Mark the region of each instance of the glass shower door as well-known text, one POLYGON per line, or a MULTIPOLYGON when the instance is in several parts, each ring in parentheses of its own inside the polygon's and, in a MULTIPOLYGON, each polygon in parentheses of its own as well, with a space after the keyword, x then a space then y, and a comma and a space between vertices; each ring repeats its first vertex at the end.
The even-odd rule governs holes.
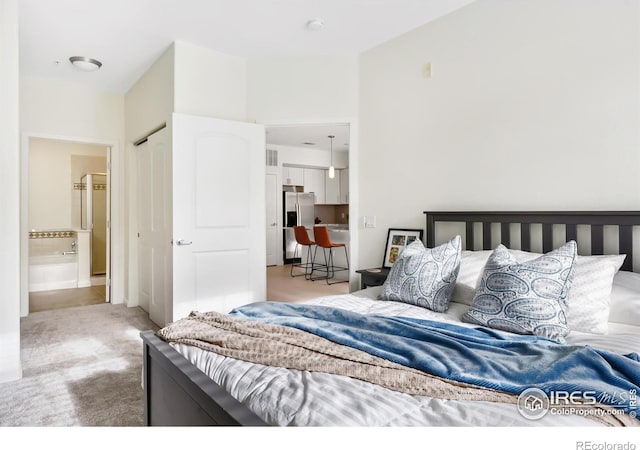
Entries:
POLYGON ((91 245, 92 249, 91 262, 91 270, 92 276, 102 275, 106 275, 106 264, 107 258, 106 254, 107 240, 107 177, 103 174, 93 174, 92 179, 93 188, 92 193, 93 200, 92 203, 92 218, 93 228, 91 236, 91 245))
POLYGON ((107 255, 107 190, 108 190, 106 174, 98 173, 84 175, 81 179, 83 186, 81 197, 81 228, 87 230, 91 230, 91 245, 90 249, 91 271, 90 269, 91 276, 106 275, 107 255))

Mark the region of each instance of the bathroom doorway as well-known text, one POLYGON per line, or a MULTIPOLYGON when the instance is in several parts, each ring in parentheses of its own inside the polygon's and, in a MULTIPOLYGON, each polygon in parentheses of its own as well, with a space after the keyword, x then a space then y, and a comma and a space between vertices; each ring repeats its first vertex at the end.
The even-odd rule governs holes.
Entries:
POLYGON ((28 312, 108 302, 110 298, 109 286, 110 250, 109 228, 110 202, 109 169, 110 147, 106 145, 44 138, 30 137, 29 141, 28 162, 28 312))

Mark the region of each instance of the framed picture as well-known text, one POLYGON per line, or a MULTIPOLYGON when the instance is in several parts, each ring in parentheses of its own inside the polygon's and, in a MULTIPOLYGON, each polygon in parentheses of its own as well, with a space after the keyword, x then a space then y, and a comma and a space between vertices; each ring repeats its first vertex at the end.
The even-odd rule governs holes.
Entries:
POLYGON ((383 267, 388 268, 392 267, 400 254, 405 247, 417 239, 422 242, 423 230, 419 229, 389 229, 387 239, 384 256, 383 267))

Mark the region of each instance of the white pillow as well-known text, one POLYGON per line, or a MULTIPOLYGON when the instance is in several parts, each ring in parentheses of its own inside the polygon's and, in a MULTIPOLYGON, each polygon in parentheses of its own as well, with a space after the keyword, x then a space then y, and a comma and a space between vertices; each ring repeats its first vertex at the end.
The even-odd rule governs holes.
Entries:
MULTIPOLYGON (((606 334, 608 330, 608 324, 610 312, 610 300, 614 278, 624 261, 626 255, 603 255, 583 256, 579 255, 576 262, 573 281, 569 292, 568 303, 568 326, 572 330, 596 334, 606 334)), ((520 263, 536 258, 539 254, 517 250, 509 250, 516 258, 516 260, 520 263)))
POLYGON ((640 274, 638 273, 624 271, 620 271, 614 276, 613 286, 610 299, 610 308, 609 321, 637 326, 640 326, 640 274))
POLYGON ((452 297, 452 301, 465 304, 471 306, 485 265, 493 250, 472 251, 464 250, 461 255, 461 260, 460 267, 452 297))
MULTIPOLYGON (((625 255, 605 255, 583 256, 579 255, 575 266, 573 283, 569 292, 568 305, 568 327, 573 330, 597 334, 606 334, 608 330, 607 324, 610 319, 610 300, 614 277, 624 261, 625 255)), ((463 251, 461 261, 460 269, 453 294, 452 301, 471 305, 485 264, 493 250, 482 250, 480 251, 463 251)), ((540 257, 543 254, 510 249, 510 252, 520 264, 540 257)), ((636 283, 638 299, 640 303, 640 274, 636 283)), ((618 295, 628 298, 630 294, 622 292, 618 295)), ((636 317, 640 317, 640 311, 638 311, 636 317)), ((618 317, 618 322, 624 318, 618 317)))

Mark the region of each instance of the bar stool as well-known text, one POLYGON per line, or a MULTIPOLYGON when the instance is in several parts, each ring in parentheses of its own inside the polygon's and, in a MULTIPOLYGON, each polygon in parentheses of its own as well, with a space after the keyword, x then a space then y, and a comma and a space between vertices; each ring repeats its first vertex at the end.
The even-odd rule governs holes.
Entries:
POLYGON ((326 226, 316 226, 314 229, 314 238, 317 246, 322 248, 325 261, 325 266, 317 266, 317 270, 326 273, 326 276, 318 277, 310 277, 313 281, 321 279, 326 280, 327 284, 334 284, 342 282, 348 282, 348 279, 337 281, 330 283, 329 280, 335 277, 335 272, 349 270, 349 260, 345 243, 333 243, 330 238, 328 230, 326 226), (333 253, 334 249, 342 247, 344 249, 346 259, 347 267, 334 266, 333 253), (326 251, 329 250, 329 256, 327 259, 326 251))
POLYGON ((306 247, 308 248, 307 253, 306 262, 294 263, 291 266, 290 276, 293 277, 304 275, 306 279, 310 279, 314 269, 315 254, 317 251, 317 246, 315 242, 310 239, 305 226, 295 226, 293 227, 296 244, 294 252, 294 260, 297 256, 298 248, 306 247), (294 275, 294 267, 298 267, 304 269, 303 273, 294 275), (311 257, 312 247, 315 247, 315 252, 311 257))

